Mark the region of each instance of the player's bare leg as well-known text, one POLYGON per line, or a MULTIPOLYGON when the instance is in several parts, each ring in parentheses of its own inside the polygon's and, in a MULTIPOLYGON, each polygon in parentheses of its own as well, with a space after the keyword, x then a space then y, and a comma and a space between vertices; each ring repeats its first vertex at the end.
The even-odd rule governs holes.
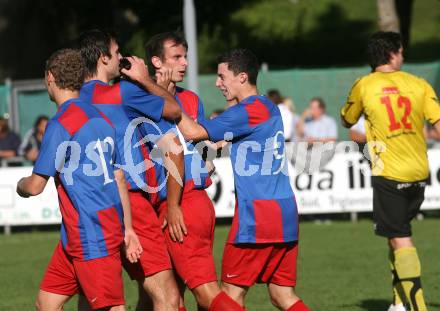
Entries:
POLYGON ((395 250, 405 247, 414 247, 414 245, 411 237, 401 237, 397 238, 393 238, 389 239, 389 244, 392 249, 395 250))
MULTIPOLYGON (((198 306, 198 310, 211 310, 212 304, 218 295, 222 292, 217 282, 213 281, 214 282, 209 282, 196 287, 196 288, 192 289, 192 292, 197 302, 198 306)), ((185 310, 184 299, 184 295, 186 287, 184 283, 177 276, 177 281, 179 289, 180 295, 180 299, 179 310, 185 310)))
POLYGON ((399 237, 395 238, 390 238, 389 243, 390 249, 393 255, 394 270, 398 279, 397 281, 404 292, 399 294, 399 297, 395 297, 396 304, 402 303, 410 305, 410 310, 416 310, 425 311, 427 308, 425 303, 420 279, 421 273, 421 266, 416 249, 412 241, 411 237, 399 237))
POLYGON ((153 302, 151 298, 145 291, 142 282, 138 282, 138 300, 135 311, 149 311, 154 309, 153 302))
POLYGON ((176 273, 175 276, 175 280, 176 280, 179 292, 179 311, 181 311, 186 310, 185 305, 184 298, 186 289, 186 285, 184 283, 176 273))
POLYGON ((245 304, 245 298, 248 291, 249 287, 241 286, 234 285, 230 283, 222 282, 221 285, 221 289, 229 296, 239 304, 239 305, 244 306, 245 304))
POLYGON ((214 299, 221 291, 219 286, 217 282, 211 282, 200 285, 192 290, 198 304, 201 308, 208 311, 211 304, 214 299))
MULTIPOLYGON (((139 297, 136 309, 136 311, 147 311, 154 310, 153 302, 151 298, 145 291, 142 284, 138 284, 138 291, 139 297)), ((184 298, 184 294, 185 288, 182 293, 179 288, 180 295, 179 300, 179 311, 183 310, 187 310, 185 309, 184 298)))
POLYGON ((297 310, 301 311, 305 310, 309 310, 302 302, 295 292, 295 288, 288 286, 282 286, 271 283, 268 283, 268 289, 270 298, 273 305, 281 310, 286 311, 297 310))
POLYGON ((36 310, 41 311, 58 311, 63 309, 63 305, 71 298, 71 296, 63 295, 47 292, 48 291, 39 290, 39 291, 35 305, 36 306, 36 310))
MULTIPOLYGON (((148 277, 144 281, 142 285, 143 289, 148 295, 151 299, 154 306, 154 311, 174 311, 178 310, 179 306, 179 291, 176 284, 172 270, 165 270, 148 277)), ((137 310, 147 310, 149 303, 145 298, 140 298, 138 303, 137 310), (141 305, 143 302, 148 303, 146 306, 141 305)))

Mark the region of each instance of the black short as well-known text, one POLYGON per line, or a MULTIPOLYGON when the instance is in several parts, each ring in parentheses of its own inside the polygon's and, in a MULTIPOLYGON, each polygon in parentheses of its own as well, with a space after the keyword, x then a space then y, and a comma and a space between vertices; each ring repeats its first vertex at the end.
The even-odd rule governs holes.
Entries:
POLYGON ((417 215, 424 200, 424 194, 426 181, 410 182, 410 183, 394 181, 380 176, 372 176, 373 196, 373 216, 375 224, 375 234, 389 238, 400 237, 408 237, 412 235, 410 221, 417 215))

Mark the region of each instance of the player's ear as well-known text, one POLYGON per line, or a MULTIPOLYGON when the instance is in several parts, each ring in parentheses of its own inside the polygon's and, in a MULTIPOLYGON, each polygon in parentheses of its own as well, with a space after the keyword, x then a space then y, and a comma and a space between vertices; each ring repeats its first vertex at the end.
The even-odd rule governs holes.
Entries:
POLYGON ((154 57, 151 57, 151 61, 153 65, 156 69, 160 69, 162 66, 162 62, 160 58, 161 57, 156 56, 152 56, 154 57))
POLYGON ((102 63, 106 65, 107 64, 109 63, 110 57, 104 54, 101 54, 99 59, 102 63))
POLYGON ((55 81, 55 79, 51 71, 46 71, 45 76, 47 83, 49 84, 55 81))
POLYGON ((243 84, 247 82, 248 80, 248 76, 245 72, 241 72, 240 74, 239 72, 239 80, 241 84, 243 84))

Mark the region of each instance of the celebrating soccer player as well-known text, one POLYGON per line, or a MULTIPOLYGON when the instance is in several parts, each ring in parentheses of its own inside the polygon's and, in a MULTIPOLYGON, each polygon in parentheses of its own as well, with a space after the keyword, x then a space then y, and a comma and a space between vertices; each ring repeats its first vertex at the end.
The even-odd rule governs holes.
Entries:
POLYGON ((31 176, 21 179, 17 185, 17 193, 25 198, 42 192, 50 176, 54 177, 59 199, 62 217, 61 240, 55 250, 40 287, 36 305, 38 310, 61 310, 69 298, 80 291, 85 295, 92 309, 109 310, 124 310, 124 300, 120 250, 124 237, 123 221, 125 225, 125 239, 127 256, 131 262, 137 261, 142 250, 131 224, 130 207, 124 176, 122 170, 114 168, 114 164, 121 164, 118 147, 115 143, 115 130, 110 122, 95 108, 79 99, 79 91, 84 80, 84 67, 80 52, 66 49, 55 52, 46 63, 45 80, 49 96, 58 105, 58 111, 48 124, 43 138, 40 152, 31 176))
POLYGON ((417 214, 423 201, 426 182, 429 174, 426 143, 423 132, 425 118, 440 132, 440 106, 434 90, 426 81, 413 75, 400 71, 403 60, 402 40, 399 34, 391 32, 378 32, 371 37, 368 44, 368 51, 372 72, 356 81, 351 90, 347 102, 341 111, 342 124, 348 128, 356 123, 362 114, 365 116, 365 124, 372 166, 373 206, 373 215, 376 234, 387 238, 389 243, 389 257, 393 278, 393 286, 394 300, 388 311, 427 310, 423 295, 421 283, 421 266, 416 249, 411 238, 412 233, 410 222, 417 214))
POLYGON ((298 311, 308 310, 305 304, 295 295, 297 254, 298 250, 298 219, 296 203, 287 172, 287 164, 284 157, 284 143, 283 126, 279 108, 265 97, 259 96, 256 85, 259 66, 257 59, 253 53, 244 49, 238 49, 220 56, 218 62, 218 76, 215 84, 222 92, 228 102, 239 102, 212 120, 198 120, 199 125, 183 113, 178 126, 186 139, 197 141, 209 139, 214 142, 225 140, 231 141, 231 157, 236 193, 236 209, 231 230, 224 251, 222 263, 222 289, 243 306, 248 288, 257 282, 267 284, 272 303, 281 310, 298 311))
MULTIPOLYGON (((142 167, 140 176, 137 169, 144 161, 144 157, 148 158, 148 152, 141 147, 136 147, 140 139, 137 128, 133 128, 126 113, 149 118, 153 120, 159 120, 163 117, 173 119, 180 116, 180 108, 173 96, 156 84, 149 76, 144 63, 136 58, 131 58, 131 70, 124 70, 125 74, 133 78, 139 84, 126 80, 110 85, 109 82, 120 75, 120 65, 121 56, 115 36, 110 33, 99 30, 91 30, 82 34, 79 39, 79 48, 86 65, 86 81, 81 90, 81 98, 88 103, 94 105, 108 117, 116 129, 116 143, 121 151, 126 177, 128 182, 133 221, 133 227, 139 238, 145 252, 141 256, 139 262, 133 264, 123 263, 131 278, 138 281, 140 291, 145 290, 152 299, 156 310, 177 310, 179 299, 177 286, 173 276, 171 262, 166 247, 159 220, 150 202, 151 198, 144 192, 146 177, 144 173, 148 167, 142 167)), ((179 189, 172 192, 181 192, 179 183, 175 183, 179 189)), ((175 204, 179 204, 180 196, 179 194, 175 204)), ((138 307, 142 308, 141 300, 138 307)))
MULTIPOLYGON (((219 289, 213 255, 213 249, 215 218, 215 212, 214 207, 205 190, 211 183, 206 165, 201 156, 193 144, 185 141, 175 125, 171 125, 177 132, 184 148, 185 158, 185 168, 184 191, 182 197, 181 206, 187 231, 184 237, 181 232, 181 243, 175 243, 176 238, 172 238, 176 230, 169 226, 170 234, 166 235, 167 246, 171 256, 175 270, 184 284, 181 288, 181 310, 185 310, 183 301, 185 286, 189 287, 193 293, 199 306, 206 310, 241 310, 240 306, 219 289)), ((163 75, 170 74, 170 82, 167 86, 168 90, 178 99, 183 111, 189 115, 195 122, 205 119, 203 103, 195 93, 176 86, 177 82, 182 82, 188 65, 187 58, 187 43, 180 32, 165 32, 153 36, 146 45, 146 52, 148 59, 149 68, 154 70, 158 80, 163 80, 163 75)), ((162 216, 165 212, 168 199, 160 204, 159 211, 162 216)), ((176 232, 182 231, 178 227, 176 232)))

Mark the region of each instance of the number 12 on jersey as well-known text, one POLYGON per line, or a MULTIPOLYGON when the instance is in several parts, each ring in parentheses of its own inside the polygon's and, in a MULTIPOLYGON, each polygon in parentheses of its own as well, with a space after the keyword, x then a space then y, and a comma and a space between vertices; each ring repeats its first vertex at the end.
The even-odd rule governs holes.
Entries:
POLYGON ((402 117, 398 123, 392 105, 391 100, 389 96, 385 96, 381 98, 381 104, 385 105, 389 119, 390 123, 389 128, 390 131, 394 131, 402 128, 410 130, 412 127, 411 123, 407 120, 411 112, 411 103, 408 97, 400 96, 397 99, 397 107, 400 109, 404 109, 404 113, 402 117))

